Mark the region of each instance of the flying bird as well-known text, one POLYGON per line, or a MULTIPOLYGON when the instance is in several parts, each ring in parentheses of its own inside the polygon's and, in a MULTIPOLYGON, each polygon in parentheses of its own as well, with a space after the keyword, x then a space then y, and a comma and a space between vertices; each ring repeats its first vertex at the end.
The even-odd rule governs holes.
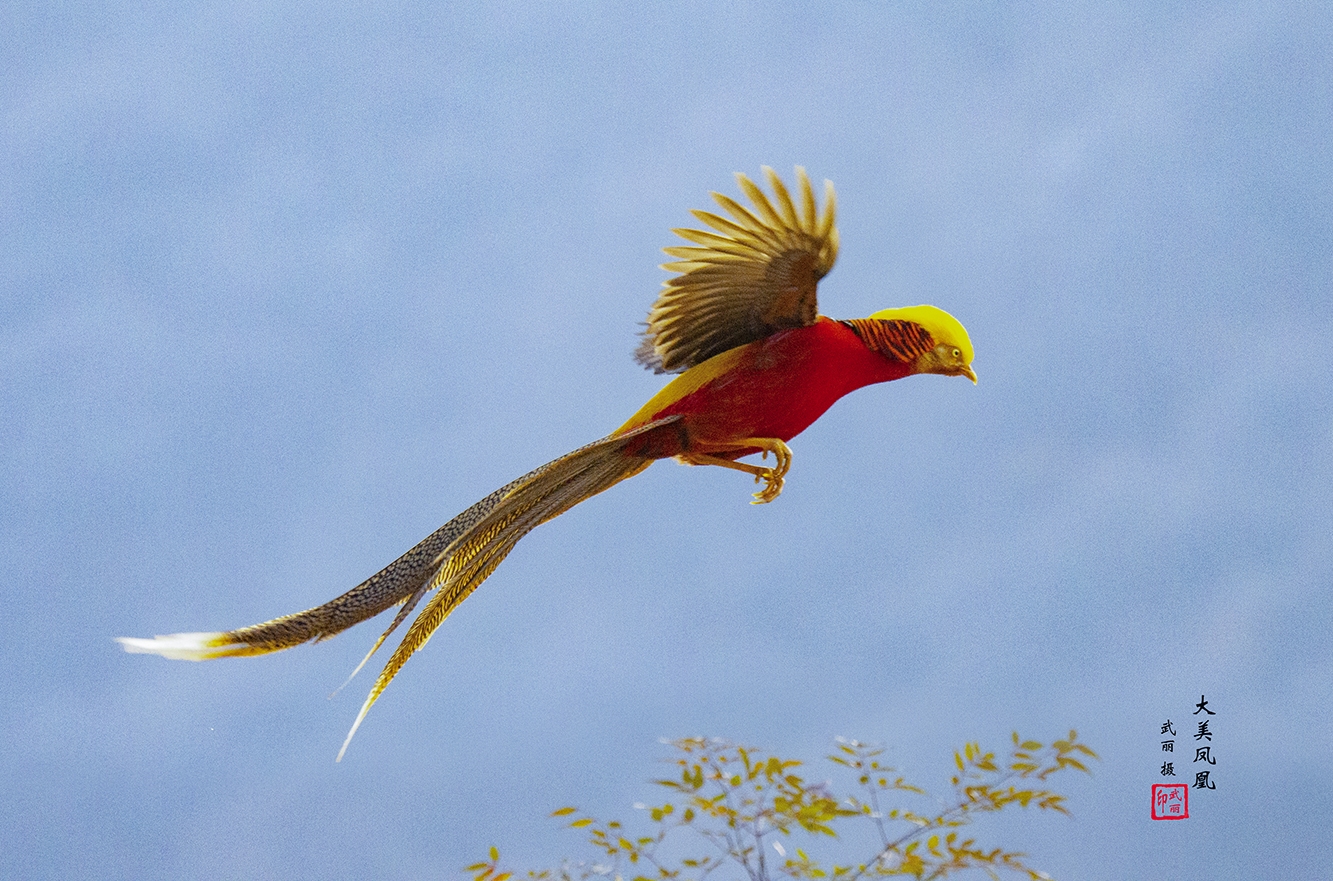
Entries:
POLYGON ((425 644, 447 616, 484 581, 527 532, 664 458, 742 471, 760 484, 752 503, 769 503, 779 496, 793 458, 787 444, 845 394, 861 387, 920 373, 977 378, 971 366, 974 353, 967 331, 951 314, 929 305, 887 309, 859 319, 834 320, 817 313, 816 284, 832 269, 838 252, 834 187, 826 180, 822 213, 805 170, 797 167, 795 200, 773 169, 763 168, 773 198, 742 173, 735 176, 751 207, 713 192, 725 215, 696 210, 691 213, 709 229, 673 229, 690 244, 663 249, 676 260, 662 266, 673 273, 649 312, 636 360, 654 372, 679 374, 614 432, 532 471, 486 496, 360 585, 316 608, 235 630, 119 639, 127 651, 188 660, 259 655, 325 639, 398 605, 400 609, 359 666, 358 671, 433 590, 372 687, 338 755, 339 761, 371 707, 410 657, 425 644), (738 461, 757 454, 772 465, 738 461))

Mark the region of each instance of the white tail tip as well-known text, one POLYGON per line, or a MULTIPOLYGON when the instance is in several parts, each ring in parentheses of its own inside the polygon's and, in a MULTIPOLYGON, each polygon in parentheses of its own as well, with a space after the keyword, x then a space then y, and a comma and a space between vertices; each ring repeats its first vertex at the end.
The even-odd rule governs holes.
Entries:
POLYGON ((365 718, 378 696, 374 691, 363 705, 354 723, 348 733, 335 761, 340 763, 346 752, 354 735, 365 718))
POLYGON ((223 641, 226 634, 222 632, 198 632, 159 635, 151 639, 143 638, 117 637, 117 641, 130 653, 156 654, 170 659, 201 661, 226 656, 245 648, 244 644, 230 644, 223 641))

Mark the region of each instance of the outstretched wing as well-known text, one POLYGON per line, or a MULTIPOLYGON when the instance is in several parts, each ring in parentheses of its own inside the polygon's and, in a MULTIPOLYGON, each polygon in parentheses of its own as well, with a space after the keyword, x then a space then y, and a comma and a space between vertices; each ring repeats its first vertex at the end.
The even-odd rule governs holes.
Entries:
POLYGON ((668 280, 649 313, 643 341, 635 353, 636 361, 658 373, 680 372, 725 351, 768 336, 780 330, 813 324, 817 317, 816 283, 833 268, 839 246, 835 222, 835 196, 831 182, 825 181, 825 207, 821 216, 805 169, 797 167, 800 211, 777 174, 766 166, 762 169, 773 191, 774 202, 744 174, 737 173, 737 181, 754 206, 753 212, 722 194, 711 194, 732 219, 701 210, 693 211, 694 216, 717 232, 681 228, 672 231, 696 245, 663 248, 668 255, 679 259, 662 267, 680 274, 668 280))

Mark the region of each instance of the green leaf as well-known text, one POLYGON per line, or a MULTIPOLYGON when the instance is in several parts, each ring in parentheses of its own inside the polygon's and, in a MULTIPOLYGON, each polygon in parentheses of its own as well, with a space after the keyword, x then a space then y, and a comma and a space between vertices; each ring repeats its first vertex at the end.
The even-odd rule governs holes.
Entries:
MULTIPOLYGON (((1011 732, 1013 748, 1003 767, 974 740, 953 753, 958 772, 952 779, 954 796, 940 800, 939 815, 922 816, 887 802, 890 790, 930 795, 871 758, 883 751, 855 741, 840 742, 828 760, 850 770, 839 773, 855 792, 872 791, 867 801, 826 788, 831 784, 808 785, 791 770, 801 763, 716 740, 692 739, 673 741, 680 779, 654 781, 683 794, 679 822, 666 822, 675 810, 672 802, 648 808, 654 834, 635 838, 620 832, 622 824, 578 817, 576 807, 561 808, 551 815, 569 818, 571 828, 586 828, 590 845, 621 865, 644 863, 636 881, 686 881, 734 862, 733 868, 752 867, 771 830, 790 836, 797 827, 809 834, 835 836, 835 822, 842 817, 873 815, 879 824, 895 821, 899 842, 861 866, 814 862, 802 851, 770 864, 774 874, 800 880, 870 878, 892 875, 941 878, 969 868, 1010 869, 1034 881, 1044 876, 1022 863, 1022 854, 999 849, 984 851, 956 831, 984 814, 1016 805, 1066 813, 1061 794, 1043 789, 1019 789, 1008 784, 1022 778, 1032 783, 1067 767, 1088 772, 1083 760, 1097 754, 1073 738, 1049 748, 1011 732), (678 832, 682 836, 698 835, 710 846, 720 846, 719 856, 700 859, 664 855, 679 852, 684 841, 673 841, 678 832), (880 857, 896 855, 892 870, 880 857)), ((515 881, 509 873, 497 875, 498 850, 492 849, 492 862, 469 867, 469 881, 515 881)), ((565 871, 528 872, 528 881, 551 881, 576 877, 565 871)))

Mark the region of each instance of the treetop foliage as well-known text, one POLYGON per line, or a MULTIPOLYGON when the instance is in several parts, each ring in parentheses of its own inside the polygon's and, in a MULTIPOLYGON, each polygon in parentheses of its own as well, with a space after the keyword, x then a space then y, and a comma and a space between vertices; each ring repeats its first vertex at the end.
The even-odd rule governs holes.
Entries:
MULTIPOLYGON (((526 872, 528 881, 586 881, 603 878, 639 881, 699 881, 709 876, 767 881, 777 878, 854 880, 866 877, 903 876, 936 880, 966 869, 979 869, 998 879, 1000 869, 1034 880, 1051 877, 1029 866, 1026 854, 997 847, 985 848, 959 831, 981 815, 1017 806, 1069 815, 1063 795, 1046 787, 1047 778, 1070 769, 1091 774, 1083 760, 1098 756, 1072 732, 1047 746, 1013 733, 1011 748, 1003 761, 974 742, 953 753, 956 772, 950 777, 951 797, 938 799, 880 762, 882 748, 841 737, 828 761, 850 773, 854 785, 848 794, 838 794, 830 781, 812 781, 801 773, 803 763, 719 739, 687 738, 668 742, 675 752, 673 775, 653 782, 669 793, 662 804, 634 806, 647 812, 648 829, 635 836, 618 820, 602 822, 567 806, 551 814, 586 832, 597 859, 526 872), (811 843, 832 842, 822 850, 855 847, 838 835, 856 825, 874 832, 859 858, 845 862, 813 857, 811 843), (913 808, 886 806, 890 796, 928 806, 913 808), (799 835, 807 846, 786 845, 799 835)), ((501 869, 499 851, 492 847, 489 860, 466 867, 473 881, 509 881, 514 873, 501 869)))

